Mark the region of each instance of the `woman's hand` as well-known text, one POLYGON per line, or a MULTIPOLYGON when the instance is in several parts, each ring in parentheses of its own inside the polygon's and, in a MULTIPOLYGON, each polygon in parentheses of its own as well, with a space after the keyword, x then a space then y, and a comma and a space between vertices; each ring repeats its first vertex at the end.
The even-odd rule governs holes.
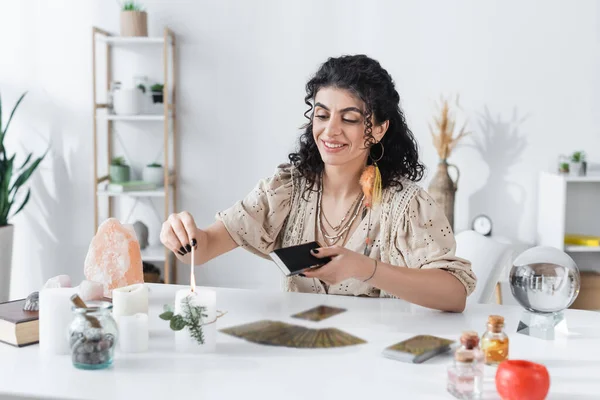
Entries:
POLYGON ((190 252, 193 246, 196 249, 201 238, 201 231, 198 229, 194 220, 190 213, 185 211, 180 213, 170 215, 167 220, 163 223, 160 235, 161 243, 175 253, 183 256, 190 252))
POLYGON ((321 267, 304 272, 304 276, 312 278, 316 278, 330 285, 334 285, 350 278, 354 278, 364 280, 370 277, 374 270, 375 266, 375 260, 363 255, 340 246, 333 246, 316 249, 311 253, 317 258, 332 257, 331 261, 321 267))

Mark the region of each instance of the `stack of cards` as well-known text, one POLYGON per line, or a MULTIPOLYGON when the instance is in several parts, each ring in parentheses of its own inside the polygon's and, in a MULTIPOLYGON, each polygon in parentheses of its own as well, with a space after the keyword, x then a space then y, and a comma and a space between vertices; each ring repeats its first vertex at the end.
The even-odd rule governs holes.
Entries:
POLYGON ((221 332, 253 342, 268 345, 298 348, 328 348, 349 346, 359 344, 366 343, 366 341, 335 328, 319 329, 314 329, 285 323, 277 321, 262 320, 260 321, 229 328, 221 330, 221 332))
POLYGON ((453 346, 456 342, 448 339, 430 335, 418 335, 388 347, 383 352, 383 356, 405 362, 421 363, 435 356, 452 350, 453 346))

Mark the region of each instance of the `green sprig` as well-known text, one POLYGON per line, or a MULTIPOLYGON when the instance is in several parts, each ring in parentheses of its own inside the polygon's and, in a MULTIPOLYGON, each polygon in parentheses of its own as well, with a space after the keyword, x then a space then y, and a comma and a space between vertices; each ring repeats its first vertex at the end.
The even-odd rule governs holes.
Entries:
POLYGON ((202 306, 196 306, 191 303, 190 296, 186 296, 182 302, 182 314, 175 314, 169 305, 164 305, 164 312, 159 315, 160 318, 164 320, 170 321, 170 328, 174 331, 180 331, 187 326, 190 332, 190 336, 200 344, 204 344, 204 338, 203 329, 204 319, 208 317, 206 313, 206 307, 202 306))

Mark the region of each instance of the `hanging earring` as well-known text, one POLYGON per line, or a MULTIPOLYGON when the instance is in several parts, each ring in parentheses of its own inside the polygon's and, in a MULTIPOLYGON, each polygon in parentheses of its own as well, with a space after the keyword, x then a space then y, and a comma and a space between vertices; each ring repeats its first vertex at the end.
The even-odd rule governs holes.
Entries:
POLYGON ((381 155, 376 159, 368 152, 373 164, 366 167, 361 176, 359 182, 362 188, 365 199, 365 211, 369 211, 368 227, 363 254, 367 257, 370 253, 370 246, 371 242, 370 238, 371 220, 372 208, 381 202, 382 196, 382 180, 380 171, 377 162, 383 158, 384 150, 383 144, 382 145, 381 141, 377 142, 381 145, 381 155))
MULTIPOLYGON (((360 182, 365 198, 365 206, 369 208, 380 203, 382 198, 382 180, 380 170, 377 163, 383 158, 384 152, 384 147, 380 140, 379 142, 374 143, 381 145, 381 153, 379 157, 375 159, 370 151, 369 156, 373 164, 366 167, 362 174, 359 182, 360 182)), ((374 145, 371 145, 371 150, 374 145)))

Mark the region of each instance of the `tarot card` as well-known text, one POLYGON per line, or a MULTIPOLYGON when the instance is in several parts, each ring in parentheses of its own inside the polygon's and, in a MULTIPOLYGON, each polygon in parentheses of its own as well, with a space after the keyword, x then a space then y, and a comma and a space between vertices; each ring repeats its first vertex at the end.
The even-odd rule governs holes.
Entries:
POLYGON ((346 311, 346 309, 327 306, 321 305, 299 313, 292 315, 293 318, 297 318, 302 319, 313 321, 321 321, 325 319, 329 318, 346 311))

